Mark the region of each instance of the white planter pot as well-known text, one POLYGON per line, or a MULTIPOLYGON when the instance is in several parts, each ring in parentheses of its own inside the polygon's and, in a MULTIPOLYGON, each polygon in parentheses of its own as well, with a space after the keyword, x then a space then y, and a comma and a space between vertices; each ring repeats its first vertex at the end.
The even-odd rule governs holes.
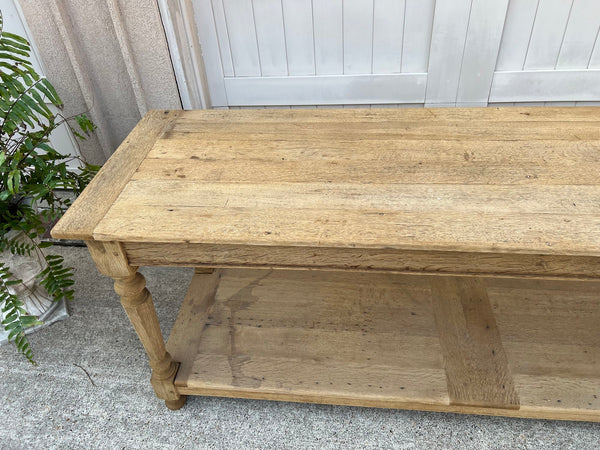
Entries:
MULTIPOLYGON (((24 304, 25 310, 30 314, 39 318, 45 324, 26 328, 26 334, 33 332, 58 320, 62 320, 68 316, 64 301, 54 302, 36 277, 47 265, 43 254, 38 249, 29 256, 14 255, 8 251, 0 253, 0 261, 8 266, 15 279, 21 279, 23 283, 9 287, 10 292, 17 295, 24 304)), ((25 242, 30 241, 24 233, 11 231, 7 236, 25 242)), ((0 328, 0 344, 7 342, 8 333, 0 328)), ((0 312, 0 321, 4 319, 4 313, 0 312)))

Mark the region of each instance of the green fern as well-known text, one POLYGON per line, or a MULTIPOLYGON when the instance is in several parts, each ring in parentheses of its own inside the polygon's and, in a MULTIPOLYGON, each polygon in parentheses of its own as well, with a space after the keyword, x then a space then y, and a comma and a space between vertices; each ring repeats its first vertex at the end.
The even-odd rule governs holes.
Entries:
POLYGON ((13 254, 21 256, 30 256, 35 249, 39 247, 43 248, 49 246, 51 243, 43 243, 37 244, 33 241, 29 242, 25 242, 14 237, 12 238, 7 238, 5 235, 0 238, 0 252, 8 251, 13 254))
POLYGON ((23 304, 15 294, 11 293, 9 287, 20 284, 21 281, 14 278, 8 268, 2 263, 0 263, 0 305, 3 305, 2 310, 4 315, 4 319, 1 323, 4 329, 9 332, 8 341, 14 341, 18 349, 31 363, 35 364, 33 357, 33 353, 25 333, 26 328, 35 325, 41 324, 37 317, 28 314, 24 308, 23 304))
POLYGON ((73 273, 72 268, 66 268, 63 266, 64 258, 58 255, 46 255, 47 266, 38 276, 41 284, 56 302, 62 299, 68 300, 72 300, 74 293, 72 289, 73 283, 73 273))
MULTIPOLYGON (((0 12, 0 251, 22 256, 29 255, 52 244, 41 243, 40 239, 46 230, 46 225, 59 217, 70 204, 70 200, 59 194, 61 190, 69 190, 79 194, 98 171, 99 167, 87 164, 80 157, 66 157, 52 147, 48 136, 61 124, 67 124, 78 139, 85 139, 96 127, 85 114, 72 118, 78 128, 70 126, 69 119, 61 115, 62 102, 51 83, 36 73, 30 59, 31 49, 26 39, 4 31, 2 16, 0 12), (71 170, 67 164, 74 159, 81 164, 77 171, 71 170), (21 237, 9 237, 9 231, 22 231, 21 237), (35 206, 42 202, 46 209, 39 210, 35 206)), ((23 304, 10 290, 10 286, 22 283, 11 274, 9 268, 0 263, 0 307, 5 317, 1 324, 9 333, 9 341, 13 341, 20 352, 33 364, 33 354, 25 333, 26 328, 40 323, 36 317, 27 314, 23 304)), ((63 257, 49 254, 46 258, 47 266, 38 276, 40 283, 55 301, 63 299, 69 300, 73 298, 73 269, 65 268, 63 257)))

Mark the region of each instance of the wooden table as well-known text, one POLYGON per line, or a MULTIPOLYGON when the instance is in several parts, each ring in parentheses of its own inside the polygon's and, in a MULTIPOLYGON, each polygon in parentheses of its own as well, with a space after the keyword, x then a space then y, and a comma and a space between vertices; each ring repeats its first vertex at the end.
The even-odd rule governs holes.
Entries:
POLYGON ((207 395, 574 420, 600 420, 600 112, 598 108, 445 109, 154 111, 147 114, 53 230, 53 237, 85 240, 100 272, 115 279, 115 289, 151 360, 153 388, 172 410, 182 406, 187 395, 207 395), (195 266, 195 274, 166 348, 150 295, 137 266, 195 266))

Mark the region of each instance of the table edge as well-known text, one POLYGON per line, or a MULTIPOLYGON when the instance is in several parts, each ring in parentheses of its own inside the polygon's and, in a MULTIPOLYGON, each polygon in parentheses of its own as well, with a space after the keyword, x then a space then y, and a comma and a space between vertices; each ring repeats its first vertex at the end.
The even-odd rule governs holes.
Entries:
POLYGON ((99 172, 53 228, 51 232, 52 237, 58 239, 71 239, 94 240, 93 233, 95 228, 105 215, 153 146, 157 138, 169 128, 175 119, 181 115, 181 110, 149 110, 104 165, 99 172))

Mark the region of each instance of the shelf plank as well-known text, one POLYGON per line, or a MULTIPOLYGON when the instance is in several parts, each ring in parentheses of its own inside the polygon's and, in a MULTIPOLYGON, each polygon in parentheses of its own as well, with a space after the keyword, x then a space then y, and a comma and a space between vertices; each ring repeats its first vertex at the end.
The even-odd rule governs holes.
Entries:
MULTIPOLYGON (((184 327, 175 326, 168 344, 180 342, 181 367, 174 384, 180 394, 220 396, 498 415, 600 421, 600 343, 596 325, 600 319, 599 282, 487 279, 457 286, 455 278, 412 276, 384 273, 363 273, 242 269, 222 269, 211 310, 197 323, 184 327), (463 372, 447 363, 451 345, 466 364, 463 372), (436 326, 436 315, 445 312, 459 319, 436 326), (492 346, 498 355, 488 359, 492 346), (474 341, 464 342, 466 332, 474 341), (458 323, 463 326, 453 330, 447 329, 458 323)), ((215 275, 195 275, 192 285, 203 292, 214 292, 215 275)), ((191 300, 181 316, 194 309, 191 300)), ((206 297, 203 293, 187 299, 206 297)))
POLYGON ((440 340, 444 357, 451 404, 518 409, 519 399, 515 389, 512 375, 508 367, 508 362, 490 304, 485 284, 481 278, 461 277, 437 277, 431 281, 433 302, 437 328, 440 334, 440 340))
MULTIPOLYGON (((173 328, 178 333, 171 333, 166 346, 174 361, 180 362, 189 360, 196 355, 188 353, 199 347, 199 340, 208 316, 214 305, 216 292, 222 271, 216 270, 210 273, 196 273, 192 279, 173 328)), ((181 363, 177 374, 181 377, 189 376, 188 370, 189 366, 181 363)))

